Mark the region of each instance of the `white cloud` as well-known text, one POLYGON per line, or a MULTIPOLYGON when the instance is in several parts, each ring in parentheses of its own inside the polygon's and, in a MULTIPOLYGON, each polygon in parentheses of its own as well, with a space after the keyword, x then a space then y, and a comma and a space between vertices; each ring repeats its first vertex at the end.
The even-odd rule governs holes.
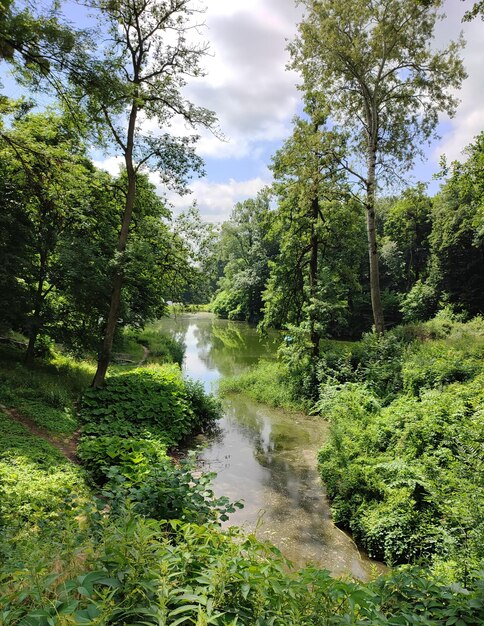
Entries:
POLYGON ((205 180, 195 181, 190 187, 193 193, 185 196, 177 196, 169 194, 168 198, 174 208, 175 215, 186 209, 196 200, 197 204, 204 219, 210 222, 220 222, 228 219, 235 204, 246 199, 255 197, 260 190, 269 183, 263 177, 257 177, 252 179, 243 181, 239 181, 231 179, 223 183, 218 183, 205 180))
MULTIPOLYGON (((287 41, 294 36, 300 13, 292 0, 207 0, 206 27, 201 36, 209 40, 211 53, 205 60, 206 76, 190 81, 185 91, 188 98, 196 104, 215 111, 218 117, 220 128, 226 140, 222 142, 211 134, 202 130, 197 152, 202 156, 214 158, 242 158, 253 155, 262 142, 284 139, 290 132, 290 122, 297 109, 299 98, 295 85, 298 79, 296 74, 285 70, 289 57, 286 47, 287 41)), ((172 132, 187 133, 181 122, 173 124, 172 132)))
POLYGON ((484 110, 482 106, 484 99, 483 47, 482 43, 483 35, 483 22, 478 18, 469 23, 461 23, 464 12, 474 4, 468 0, 464 2, 457 2, 453 0, 446 0, 444 7, 447 17, 439 26, 437 32, 437 43, 441 46, 446 45, 451 39, 456 40, 462 31, 467 44, 462 53, 464 63, 468 76, 457 95, 461 102, 454 117, 447 123, 448 129, 442 139, 436 146, 433 152, 433 158, 436 162, 443 153, 449 160, 462 159, 462 151, 484 127, 484 110))
POLYGON ((108 172, 113 176, 117 176, 119 173, 121 168, 124 163, 123 157, 119 156, 115 156, 109 157, 103 160, 94 160, 93 162, 95 166, 108 172))

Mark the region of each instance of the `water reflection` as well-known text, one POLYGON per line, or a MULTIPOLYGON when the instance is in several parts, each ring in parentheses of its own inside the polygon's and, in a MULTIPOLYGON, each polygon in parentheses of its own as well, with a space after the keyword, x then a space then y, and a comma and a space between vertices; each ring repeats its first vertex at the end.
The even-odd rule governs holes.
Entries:
MULTIPOLYGON (((373 567, 370 561, 359 553, 353 541, 332 524, 327 500, 316 470, 316 454, 327 436, 327 425, 321 419, 270 408, 253 402, 241 395, 234 395, 224 400, 224 415, 217 435, 213 437, 201 455, 201 462, 218 474, 213 485, 217 494, 244 501, 245 507, 231 516, 230 523, 244 526, 255 531, 259 537, 270 539, 298 566, 311 561, 337 574, 350 574, 358 578, 367 579, 373 567)), ((160 328, 183 340, 186 346, 185 370, 188 375, 203 382, 206 389, 213 389, 215 384, 221 377, 239 373, 262 357, 274 358, 278 340, 277 334, 261 339, 255 329, 246 324, 219 320, 207 314, 197 314, 161 321, 160 328)))

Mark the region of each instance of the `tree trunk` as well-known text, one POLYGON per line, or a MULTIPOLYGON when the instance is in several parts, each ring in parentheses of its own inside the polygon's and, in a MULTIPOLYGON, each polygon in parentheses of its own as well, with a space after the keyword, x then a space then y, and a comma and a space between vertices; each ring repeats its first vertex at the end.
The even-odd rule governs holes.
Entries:
POLYGON ((137 112, 137 107, 133 106, 130 116, 127 147, 125 154, 125 162, 127 173, 128 185, 124 213, 117 246, 117 251, 120 258, 116 266, 113 280, 109 312, 107 317, 103 341, 98 357, 97 369, 91 387, 97 388, 103 386, 111 357, 113 342, 117 324, 121 298, 121 294, 124 276, 123 265, 123 255, 126 249, 136 194, 136 174, 133 162, 133 143, 137 112))
POLYGON ((383 310, 381 302, 379 271, 379 260, 376 233, 376 217, 375 213, 376 185, 376 148, 370 144, 368 151, 368 175, 366 204, 369 257, 370 279, 370 286, 371 298, 374 322, 376 332, 379 336, 384 333, 385 329, 383 310))
POLYGON ((312 355, 313 359, 319 358, 320 335, 316 327, 317 323, 315 305, 317 295, 318 277, 318 257, 319 241, 316 228, 319 212, 319 202, 317 196, 312 200, 311 211, 311 219, 310 262, 309 266, 310 270, 309 280, 310 286, 310 338, 312 346, 312 355))
POLYGON ((26 353, 25 354, 24 361, 27 365, 31 365, 33 363, 35 355, 35 347, 36 341, 42 326, 41 319, 44 297, 43 292, 47 269, 47 255, 45 251, 41 251, 40 255, 39 278, 34 302, 34 306, 31 325, 29 331, 29 339, 26 353))

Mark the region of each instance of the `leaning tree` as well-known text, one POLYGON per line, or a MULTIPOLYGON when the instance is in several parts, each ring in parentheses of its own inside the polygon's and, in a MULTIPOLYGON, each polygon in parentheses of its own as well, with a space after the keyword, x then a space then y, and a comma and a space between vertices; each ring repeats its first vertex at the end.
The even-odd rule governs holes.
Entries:
POLYGON ((123 282, 123 263, 135 206, 137 173, 146 169, 156 171, 164 184, 181 193, 186 192, 186 181, 192 172, 201 172, 203 162, 194 152, 195 136, 176 137, 168 131, 174 120, 179 118, 193 127, 202 126, 214 129, 215 117, 211 111, 194 105, 184 97, 183 91, 187 78, 203 76, 201 62, 207 52, 207 44, 191 41, 191 35, 197 32, 199 10, 191 0, 93 0, 92 6, 100 12, 103 22, 102 27, 110 36, 98 55, 86 69, 82 78, 81 93, 88 95, 89 118, 97 121, 102 134, 114 145, 126 169, 125 202, 120 224, 116 258, 113 269, 110 305, 104 324, 104 335, 93 385, 97 387, 103 384, 110 359, 121 302, 123 282))

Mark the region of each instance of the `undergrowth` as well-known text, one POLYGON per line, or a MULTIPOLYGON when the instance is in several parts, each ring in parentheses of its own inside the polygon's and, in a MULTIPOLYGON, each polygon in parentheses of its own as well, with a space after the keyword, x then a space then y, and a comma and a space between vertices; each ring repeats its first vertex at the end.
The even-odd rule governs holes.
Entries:
POLYGON ((295 398, 288 384, 287 377, 287 369, 280 363, 273 361, 267 361, 261 360, 255 366, 236 376, 224 378, 220 381, 219 386, 220 393, 223 395, 231 393, 243 393, 250 397, 256 401, 272 406, 290 409, 299 410, 304 408, 304 402, 295 398))
POLYGON ((327 377, 321 385, 317 411, 331 421, 330 440, 319 453, 321 476, 328 489, 335 521, 352 532, 356 540, 374 556, 391 564, 406 563, 431 564, 434 572, 441 573, 448 578, 466 581, 470 571, 480 566, 484 558, 484 442, 482 424, 484 409, 484 322, 478 318, 467 324, 440 316, 437 320, 396 330, 393 334, 371 341, 385 345, 399 341, 405 344, 383 368, 374 366, 371 357, 364 366, 361 361, 354 367, 326 369, 327 377), (399 380, 398 386, 388 387, 388 380, 399 380), (390 361, 395 376, 387 376, 390 361), (364 367, 367 372, 360 380, 359 370, 364 367))

